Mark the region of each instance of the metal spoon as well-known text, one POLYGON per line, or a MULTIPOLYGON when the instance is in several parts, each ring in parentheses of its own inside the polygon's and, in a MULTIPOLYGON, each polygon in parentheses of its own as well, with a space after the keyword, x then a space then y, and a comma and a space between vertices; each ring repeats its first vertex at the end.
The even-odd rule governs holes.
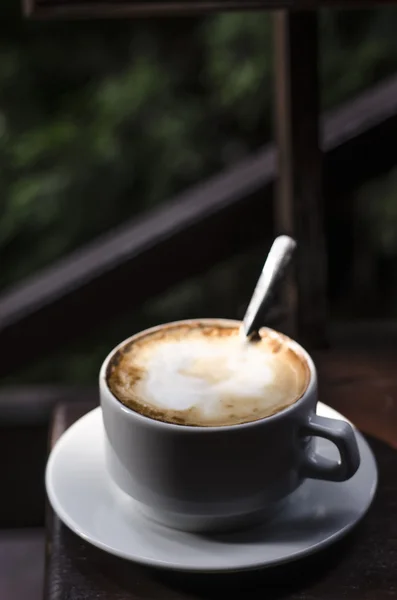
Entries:
POLYGON ((254 338, 260 327, 260 321, 263 325, 263 319, 273 300, 273 296, 275 289, 282 278, 287 267, 291 260, 294 251, 296 247, 296 242, 289 236, 283 235, 276 238, 270 250, 243 319, 242 326, 243 332, 247 338, 254 338))

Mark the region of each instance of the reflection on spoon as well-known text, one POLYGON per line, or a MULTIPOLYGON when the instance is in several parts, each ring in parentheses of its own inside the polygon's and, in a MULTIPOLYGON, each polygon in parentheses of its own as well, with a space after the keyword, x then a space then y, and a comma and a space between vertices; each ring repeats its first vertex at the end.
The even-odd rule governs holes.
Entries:
POLYGON ((276 287, 282 278, 296 248, 296 242, 289 236, 283 235, 276 238, 270 250, 258 281, 243 319, 242 328, 245 336, 252 339, 260 327, 260 319, 263 323, 264 314, 268 311, 273 299, 273 295, 276 287))

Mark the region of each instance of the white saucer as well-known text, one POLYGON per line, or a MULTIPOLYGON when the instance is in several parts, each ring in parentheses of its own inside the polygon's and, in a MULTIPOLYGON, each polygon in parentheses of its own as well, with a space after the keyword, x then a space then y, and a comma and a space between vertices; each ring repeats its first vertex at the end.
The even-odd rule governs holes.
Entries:
MULTIPOLYGON (((272 566, 308 555, 328 545, 344 535, 363 517, 372 502, 377 484, 377 470, 373 455, 363 436, 356 432, 361 455, 361 464, 357 473, 348 482, 336 483, 307 480, 288 500, 285 508, 269 523, 251 530, 210 536, 180 532, 149 521, 138 512, 132 500, 114 486, 107 476, 104 461, 104 433, 101 410, 97 408, 83 417, 65 432, 52 450, 46 469, 46 488, 51 505, 62 521, 80 537, 105 551, 123 558, 159 568, 196 572, 216 572, 252 569, 272 566)), ((329 442, 319 438, 319 449, 332 459, 337 457, 336 448, 329 442)), ((322 404, 318 404, 317 414, 342 419, 339 413, 322 404)))

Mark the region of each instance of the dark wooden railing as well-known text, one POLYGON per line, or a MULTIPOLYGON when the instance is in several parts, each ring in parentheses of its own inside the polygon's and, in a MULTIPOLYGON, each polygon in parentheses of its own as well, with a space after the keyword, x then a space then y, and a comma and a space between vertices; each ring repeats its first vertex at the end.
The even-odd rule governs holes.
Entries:
MULTIPOLYGON (((355 186, 365 172, 368 177, 387 166, 391 153, 382 157, 382 165, 378 163, 381 152, 368 161, 368 139, 381 133, 383 138, 393 130, 393 123, 364 128, 347 140, 328 146, 325 138, 326 159, 324 173, 320 145, 318 70, 318 33, 316 9, 326 5, 337 6, 335 0, 144 0, 25 0, 26 15, 44 18, 107 17, 132 18, 142 15, 209 13, 213 10, 282 9, 274 12, 275 56, 276 125, 277 169, 274 163, 274 149, 269 147, 253 159, 184 195, 155 213, 123 228, 62 262, 39 277, 9 293, 0 302, 3 324, 0 334, 11 351, 1 366, 0 375, 7 372, 24 359, 18 354, 21 340, 34 336, 38 354, 46 352, 108 319, 184 278, 201 271, 224 257, 228 257, 273 233, 290 233, 299 241, 295 272, 291 275, 282 304, 282 312, 289 317, 284 329, 311 347, 325 346, 327 339, 327 265, 324 216, 332 212, 331 193, 346 197, 350 183, 355 186), (267 192, 269 200, 276 171, 278 175, 274 206, 264 200, 267 192), (57 324, 57 340, 50 332, 57 324), (323 190, 328 196, 324 205, 323 190)), ((357 115, 355 105, 330 134, 341 138, 357 124, 356 119, 365 121, 369 106, 357 115)), ((353 0, 342 5, 359 7, 372 4, 353 0)), ((380 107, 371 106, 376 114, 380 107)))
MULTIPOLYGON (((128 310, 186 278, 204 271, 217 262, 272 238, 274 232, 273 219, 273 190, 277 172, 275 147, 271 144, 225 172, 189 190, 156 210, 122 226, 0 295, 0 342, 7 350, 0 362, 0 375, 4 375, 30 360, 30 353, 23 353, 24 345, 34 338, 35 358, 58 348, 128 310)), ((389 150, 397 144, 397 77, 394 77, 326 115, 321 121, 321 136, 325 159, 324 172, 325 212, 328 217, 337 214, 355 188, 366 180, 387 170, 394 164, 396 153, 389 150)), ((312 186, 311 201, 315 200, 319 183, 308 181, 306 192, 312 186)), ((281 223, 281 229, 289 229, 288 223, 281 223)))
POLYGON ((324 223, 324 207, 322 183, 322 159, 320 146, 319 119, 314 116, 319 115, 318 50, 317 15, 313 12, 300 12, 293 15, 286 11, 279 11, 274 17, 275 59, 275 116, 279 171, 278 188, 275 204, 275 230, 291 234, 300 244, 296 262, 296 279, 291 278, 285 294, 284 303, 289 320, 286 329, 310 345, 320 346, 326 343, 327 285, 324 223), (298 279, 299 283, 295 293, 294 284, 298 279))

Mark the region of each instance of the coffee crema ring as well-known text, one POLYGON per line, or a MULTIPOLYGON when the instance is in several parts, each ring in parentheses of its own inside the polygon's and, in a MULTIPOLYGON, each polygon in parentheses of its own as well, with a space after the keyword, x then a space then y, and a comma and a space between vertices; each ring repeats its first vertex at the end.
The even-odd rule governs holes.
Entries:
POLYGON ((307 362, 295 349, 293 343, 287 336, 266 328, 260 329, 258 340, 248 341, 242 336, 239 326, 226 321, 192 321, 170 324, 139 334, 116 351, 109 361, 107 372, 107 382, 114 396, 127 407, 149 418, 180 425, 212 427, 233 425, 255 421, 272 415, 286 408, 298 400, 306 390, 310 377, 307 362))

